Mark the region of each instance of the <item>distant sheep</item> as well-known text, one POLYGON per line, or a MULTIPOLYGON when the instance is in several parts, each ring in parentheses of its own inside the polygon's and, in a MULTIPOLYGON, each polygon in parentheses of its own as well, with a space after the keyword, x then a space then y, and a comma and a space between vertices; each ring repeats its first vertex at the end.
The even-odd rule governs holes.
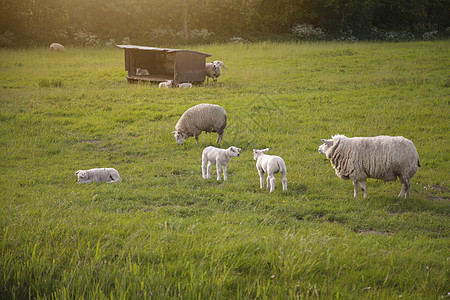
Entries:
POLYGON ((343 135, 336 135, 328 140, 322 139, 323 144, 318 149, 319 153, 324 154, 330 161, 338 177, 345 180, 352 180, 354 188, 354 197, 358 197, 358 181, 364 194, 364 198, 367 198, 366 179, 368 178, 381 179, 385 181, 394 181, 400 179, 402 186, 399 196, 409 197, 410 193, 410 181, 420 166, 419 157, 414 144, 409 140, 401 136, 394 137, 388 136, 366 137, 358 137, 348 138, 343 135))
POLYGON ((192 88, 193 85, 190 83, 182 83, 177 85, 179 86, 177 87, 182 88, 192 88))
POLYGON ((148 70, 147 69, 137 68, 136 69, 136 75, 139 76, 149 76, 150 74, 148 70))
POLYGON ((65 52, 65 47, 62 45, 58 43, 52 43, 50 46, 50 51, 59 52, 65 52))
POLYGON ((209 84, 209 80, 210 76, 212 79, 213 77, 214 85, 216 85, 217 79, 221 74, 222 73, 221 68, 227 68, 223 62, 217 60, 212 63, 206 63, 205 66, 205 71, 207 78, 207 84, 209 84))
POLYGON ((173 86, 173 80, 169 80, 164 82, 159 83, 159 88, 172 88, 173 86))
POLYGON ((93 168, 95 169, 83 170, 79 170, 75 172, 75 175, 77 175, 79 184, 80 183, 89 183, 94 181, 97 182, 104 182, 111 183, 119 181, 121 181, 121 179, 117 170, 113 168, 93 168))
POLYGON ((214 164, 216 164, 217 172, 217 180, 221 180, 221 166, 223 170, 223 177, 225 182, 227 179, 227 166, 232 157, 239 157, 241 149, 236 147, 232 146, 226 149, 221 149, 211 146, 204 148, 202 155, 202 177, 205 179, 210 179, 211 169, 214 164))
POLYGON ((270 149, 267 148, 262 150, 257 150, 253 149, 254 160, 256 160, 256 166, 258 173, 260 177, 260 189, 264 188, 264 173, 268 173, 267 182, 267 188, 269 188, 272 193, 275 187, 275 179, 274 174, 281 173, 282 179, 282 183, 283 191, 287 191, 287 180, 286 176, 287 170, 284 160, 279 156, 267 155, 263 153, 270 149))
POLYGON ((192 136, 194 136, 198 145, 198 138, 202 131, 207 132, 218 132, 217 144, 221 141, 223 136, 223 132, 227 123, 226 111, 220 106, 212 104, 203 103, 194 106, 185 111, 178 121, 173 132, 177 145, 183 144, 186 139, 192 136))

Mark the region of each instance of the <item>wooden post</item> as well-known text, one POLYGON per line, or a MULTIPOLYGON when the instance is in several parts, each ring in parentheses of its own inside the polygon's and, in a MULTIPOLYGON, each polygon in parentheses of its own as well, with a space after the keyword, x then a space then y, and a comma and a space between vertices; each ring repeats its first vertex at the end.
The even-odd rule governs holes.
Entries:
POLYGON ((183 16, 183 23, 184 35, 186 41, 188 38, 188 23, 187 25, 188 9, 187 0, 183 0, 184 15, 183 16))

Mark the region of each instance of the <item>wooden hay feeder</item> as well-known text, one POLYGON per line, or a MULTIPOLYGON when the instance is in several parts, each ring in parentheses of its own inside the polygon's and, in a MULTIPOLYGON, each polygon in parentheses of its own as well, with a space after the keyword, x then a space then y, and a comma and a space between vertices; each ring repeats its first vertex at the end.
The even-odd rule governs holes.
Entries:
POLYGON ((196 83, 202 83, 205 79, 205 69, 206 57, 212 56, 211 54, 190 50, 147 47, 131 45, 116 45, 125 50, 125 70, 128 71, 127 81, 130 82, 140 81, 161 82, 169 80, 173 80, 174 84, 187 82, 196 83), (144 69, 148 71, 149 75, 136 75, 136 69, 144 69))

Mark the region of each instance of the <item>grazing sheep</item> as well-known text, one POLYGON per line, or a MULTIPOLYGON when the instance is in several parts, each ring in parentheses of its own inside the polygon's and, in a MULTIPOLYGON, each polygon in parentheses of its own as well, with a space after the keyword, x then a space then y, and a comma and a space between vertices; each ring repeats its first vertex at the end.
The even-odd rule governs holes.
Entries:
POLYGON ((179 86, 177 87, 182 88, 192 88, 193 85, 190 83, 182 83, 177 85, 179 86))
POLYGON ((364 194, 364 198, 367 198, 366 179, 368 178, 381 179, 385 181, 396 181, 398 176, 402 184, 402 188, 398 197, 409 197, 410 193, 410 181, 420 166, 419 157, 414 144, 409 140, 401 136, 394 137, 388 136, 366 137, 358 137, 348 138, 343 135, 336 135, 328 140, 322 139, 323 144, 318 149, 319 153, 326 155, 334 169, 337 176, 345 180, 352 180, 354 188, 354 197, 358 197, 358 181, 364 194))
POLYGON ((209 80, 210 76, 212 79, 213 77, 214 85, 216 85, 217 79, 221 74, 222 73, 221 69, 222 67, 227 69, 227 68, 223 62, 217 60, 212 63, 206 63, 205 66, 205 71, 207 78, 207 84, 209 84, 209 80))
POLYGON ((275 187, 275 179, 274 174, 280 172, 282 177, 282 183, 283 191, 287 191, 287 180, 286 176, 287 170, 284 160, 279 156, 267 155, 263 153, 269 150, 268 148, 261 150, 257 150, 253 149, 254 160, 256 160, 256 167, 258 171, 260 178, 260 189, 264 188, 264 173, 268 173, 267 182, 267 188, 269 188, 272 193, 275 187))
POLYGON ((139 76, 149 76, 150 74, 148 70, 147 69, 137 68, 136 69, 136 75, 139 76))
POLYGON ((50 51, 61 52, 65 52, 65 47, 62 45, 58 43, 52 43, 50 46, 50 51))
POLYGON ((121 179, 117 170, 113 168, 93 168, 95 169, 83 170, 79 170, 75 172, 75 176, 76 174, 78 178, 78 183, 89 183, 94 181, 101 182, 113 183, 114 182, 121 181, 121 179))
POLYGON ((173 86, 173 80, 169 80, 164 82, 159 83, 159 88, 172 88, 173 86))
POLYGON ((209 146, 204 149, 202 153, 202 177, 206 179, 210 178, 211 169, 214 164, 216 164, 217 172, 217 180, 221 180, 220 172, 223 167, 223 173, 224 181, 228 180, 227 179, 227 166, 232 157, 239 157, 241 149, 236 147, 232 146, 226 149, 220 149, 215 147, 209 146))
POLYGON ((223 136, 223 132, 227 123, 226 111, 220 106, 212 104, 203 103, 194 106, 185 111, 178 121, 173 132, 177 145, 183 144, 186 139, 192 136, 194 136, 198 145, 198 138, 202 131, 207 132, 218 132, 217 144, 221 141, 223 136))

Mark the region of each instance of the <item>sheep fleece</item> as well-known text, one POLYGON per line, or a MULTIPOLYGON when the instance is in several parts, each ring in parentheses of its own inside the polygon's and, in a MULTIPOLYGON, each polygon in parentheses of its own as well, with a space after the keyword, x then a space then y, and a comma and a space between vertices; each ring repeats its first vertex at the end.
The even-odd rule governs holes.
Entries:
POLYGON ((337 176, 343 179, 364 180, 367 178, 381 179, 387 181, 395 181, 399 175, 411 179, 416 172, 419 165, 419 157, 413 143, 409 140, 401 136, 394 137, 388 136, 366 137, 360 137, 348 138, 341 135, 337 135, 332 138, 334 143, 332 147, 328 150, 326 154, 334 168, 337 176))
POLYGON ((176 130, 185 133, 188 137, 192 136, 196 136, 200 135, 202 131, 209 132, 216 132, 220 135, 222 134, 227 123, 226 111, 221 107, 217 105, 212 104, 203 103, 194 106, 185 111, 177 123, 175 127, 176 130))

